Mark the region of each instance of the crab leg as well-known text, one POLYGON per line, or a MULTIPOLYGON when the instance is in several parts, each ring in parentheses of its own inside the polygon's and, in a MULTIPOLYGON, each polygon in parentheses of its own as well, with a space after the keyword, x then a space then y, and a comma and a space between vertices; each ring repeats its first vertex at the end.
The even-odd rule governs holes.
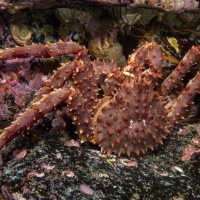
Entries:
POLYGON ((5 129, 5 130, 0 136, 0 149, 1 149, 10 141, 17 136, 23 131, 29 128, 29 127, 40 119, 57 105, 74 94, 72 89, 61 88, 63 89, 56 89, 49 94, 43 95, 43 96, 39 102, 33 103, 33 104, 29 106, 29 108, 14 121, 12 125, 5 129))
POLYGON ((155 43, 146 43, 138 48, 134 53, 129 56, 127 63, 123 70, 124 73, 134 73, 141 72, 143 69, 145 63, 148 63, 149 66, 149 70, 151 73, 158 74, 161 72, 163 61, 162 51, 159 45, 155 43))
POLYGON ((168 116, 169 117, 172 124, 174 124, 178 121, 185 116, 187 109, 191 103, 194 98, 194 96, 198 93, 200 93, 200 73, 197 73, 195 77, 188 83, 184 89, 175 102, 173 102, 172 112, 169 113, 168 116))
POLYGON ((40 119, 57 105, 63 101, 67 99, 72 96, 75 92, 73 89, 69 88, 70 89, 64 88, 63 88, 66 82, 66 81, 72 73, 74 69, 74 68, 78 66, 80 62, 78 61, 73 61, 73 62, 63 65, 56 71, 55 71, 53 75, 49 80, 45 82, 45 86, 39 90, 33 102, 24 113, 19 116, 13 123, 13 124, 6 129, 5 130, 0 136, 0 149, 2 149, 5 144, 6 144, 21 133, 23 131, 27 129, 33 124, 40 119), (60 89, 58 88, 61 87, 60 89))
POLYGON ((66 64, 62 64, 54 73, 45 83, 44 87, 41 88, 37 93, 34 99, 33 98, 33 102, 36 102, 40 100, 44 94, 48 94, 50 92, 54 89, 62 88, 68 79, 71 75, 75 68, 79 65, 79 61, 74 61, 66 64))
POLYGON ((17 58, 28 58, 32 57, 36 58, 40 58, 57 57, 62 55, 71 53, 76 54, 80 53, 81 51, 85 50, 85 47, 82 46, 77 43, 73 42, 64 42, 60 41, 56 43, 39 44, 34 44, 29 46, 25 46, 19 47, 19 46, 12 48, 4 49, 0 51, 0 60, 7 60, 17 58))
POLYGON ((193 64, 194 64, 199 60, 200 56, 200 46, 195 46, 197 47, 192 47, 189 51, 184 57, 178 65, 174 70, 163 82, 161 86, 160 91, 162 95, 166 95, 170 93, 171 91, 184 76, 189 70, 193 64))
POLYGON ((77 66, 72 75, 74 87, 76 88, 76 94, 74 94, 73 99, 68 99, 65 101, 68 106, 73 119, 76 124, 79 135, 82 141, 89 141, 95 144, 94 138, 93 125, 93 121, 92 121, 94 113, 96 113, 96 110, 100 102, 98 98, 100 88, 99 90, 98 83, 101 75, 106 76, 113 73, 117 72, 118 70, 117 66, 113 63, 104 62, 98 61, 86 63, 79 61, 77 66))

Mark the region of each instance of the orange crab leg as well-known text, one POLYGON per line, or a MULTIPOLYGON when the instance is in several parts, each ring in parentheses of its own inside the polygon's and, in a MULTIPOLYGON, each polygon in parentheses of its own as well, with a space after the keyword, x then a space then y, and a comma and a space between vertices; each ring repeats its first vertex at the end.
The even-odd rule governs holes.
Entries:
POLYGON ((40 58, 57 57, 62 55, 71 53, 73 54, 77 54, 84 50, 85 48, 77 43, 69 41, 70 42, 64 42, 60 41, 55 43, 39 44, 34 44, 29 46, 25 46, 19 47, 19 46, 12 48, 4 49, 0 51, 0 60, 7 60, 17 58, 30 58, 32 57, 36 58, 40 58))

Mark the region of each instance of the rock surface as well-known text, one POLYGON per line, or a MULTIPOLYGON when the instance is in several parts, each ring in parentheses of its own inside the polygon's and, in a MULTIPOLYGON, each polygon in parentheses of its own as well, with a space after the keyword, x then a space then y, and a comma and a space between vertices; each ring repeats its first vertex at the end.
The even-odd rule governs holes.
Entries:
POLYGON ((200 199, 200 154, 195 152, 187 162, 182 160, 184 148, 189 145, 197 145, 192 142, 199 140, 199 135, 194 129, 195 125, 185 129, 187 133, 183 135, 183 128, 181 134, 176 130, 165 142, 163 146, 159 146, 154 152, 149 152, 145 155, 138 157, 132 155, 130 158, 126 157, 118 157, 112 154, 110 158, 101 155, 98 147, 84 143, 79 146, 75 142, 75 147, 69 146, 67 141, 72 139, 67 133, 59 130, 48 132, 45 128, 40 125, 30 130, 30 134, 24 137, 20 136, 11 144, 3 150, 0 171, 1 194, 0 199, 36 199, 40 200, 55 199, 114 199, 130 199, 134 200, 145 199, 200 199), (86 188, 86 192, 82 191, 82 188, 86 188), (16 149, 18 153, 16 158, 16 149))

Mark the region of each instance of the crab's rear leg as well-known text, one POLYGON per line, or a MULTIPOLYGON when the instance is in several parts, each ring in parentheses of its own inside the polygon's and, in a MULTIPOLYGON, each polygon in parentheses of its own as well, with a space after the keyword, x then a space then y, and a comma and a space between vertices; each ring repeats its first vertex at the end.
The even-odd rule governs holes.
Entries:
POLYGON ((196 47, 193 46, 173 71, 163 82, 159 90, 162 95, 166 95, 170 93, 172 90, 184 76, 190 69, 194 63, 195 64, 200 58, 200 46, 196 46, 196 47))
MULTIPOLYGON (((200 73, 198 72, 194 78, 187 84, 183 91, 179 96, 177 100, 174 100, 172 105, 171 110, 168 115, 171 125, 175 124, 180 119, 185 117, 187 113, 186 112, 191 104, 192 100, 193 100, 195 95, 200 92, 200 73)), ((177 66, 173 71, 163 82, 161 86, 158 91, 159 91, 160 95, 167 96, 172 90, 190 69, 194 63, 195 64, 200 58, 200 46, 196 46, 196 47, 193 46, 188 52, 177 66)))
POLYGON ((187 113, 186 112, 187 110, 194 98, 197 93, 200 93, 200 73, 198 72, 194 78, 188 83, 182 92, 177 99, 173 103, 172 110, 168 115, 168 116, 170 120, 171 125, 175 124, 178 120, 185 117, 187 113))

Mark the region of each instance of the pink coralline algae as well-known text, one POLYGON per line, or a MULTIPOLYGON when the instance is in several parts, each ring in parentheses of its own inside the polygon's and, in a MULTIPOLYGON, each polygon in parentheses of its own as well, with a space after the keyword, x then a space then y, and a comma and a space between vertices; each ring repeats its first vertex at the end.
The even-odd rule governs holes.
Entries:
POLYGON ((183 150, 182 160, 186 162, 189 161, 194 153, 199 153, 200 151, 200 149, 196 149, 193 147, 189 145, 190 146, 185 147, 184 152, 183 150))
POLYGON ((35 172, 31 172, 27 175, 29 179, 30 177, 35 176, 40 178, 44 176, 46 174, 42 173, 35 172))
POLYGON ((12 92, 12 87, 7 83, 2 83, 4 84, 0 84, 0 101, 2 102, 5 97, 9 96, 12 92))
POLYGON ((74 175, 74 172, 67 170, 64 171, 63 170, 61 176, 74 177, 75 173, 74 175))
POLYGON ((129 167, 138 167, 138 163, 137 160, 132 160, 134 161, 127 159, 120 159, 121 162, 124 166, 129 167))
POLYGON ((32 59, 28 58, 24 59, 25 58, 17 58, 9 60, 8 60, 4 62, 4 66, 7 71, 9 70, 13 70, 18 71, 18 72, 22 70, 22 71, 27 72, 30 70, 30 60, 32 59))
POLYGON ((0 70, 0 103, 1 101, 0 108, 0 117, 4 119, 10 119, 11 115, 10 107, 11 108, 17 109, 18 107, 22 108, 28 104, 30 100, 32 94, 38 90, 42 85, 43 87, 44 82, 46 79, 46 75, 42 74, 37 66, 33 66, 32 70, 30 65, 31 59, 29 58, 17 58, 15 59, 8 60, 6 61, 1 63, 0 70), (14 98, 14 104, 10 102, 10 98, 11 94, 14 98))
POLYGON ((54 165, 50 166, 52 165, 44 165, 41 167, 47 170, 52 170, 56 167, 54 165))
POLYGON ((25 149, 21 149, 23 150, 15 150, 13 153, 14 159, 17 160, 25 157, 26 156, 27 150, 25 149))
MULTIPOLYGON (((8 119, 12 118, 12 114, 10 110, 9 109, 9 103, 6 104, 0 103, 0 118, 8 119)), ((0 95, 0 102, 1 100, 1 96, 3 95, 0 95)), ((1 94, 1 90, 0 92, 1 94)))
POLYGON ((194 8, 194 10, 198 8, 199 4, 196 0, 184 0, 184 9, 187 10, 193 10, 194 8))
MULTIPOLYGON (((30 59, 20 59, 16 58, 18 59, 14 59, 7 61, 5 61, 0 67, 0 80, 1 94, 6 94, 6 89, 12 90, 12 87, 16 86, 19 81, 20 76, 21 77, 24 77, 28 72, 30 69, 30 62, 29 64, 30 59), (4 92, 3 90, 4 87, 4 92)), ((11 93, 10 91, 9 95, 11 93)))
POLYGON ((25 106, 27 103, 27 95, 28 95, 32 92, 36 91, 42 86, 44 82, 45 76, 40 73, 39 73, 35 75, 34 79, 29 82, 29 84, 25 83, 17 83, 12 89, 12 93, 15 99, 15 103, 20 106, 25 106))
POLYGON ((87 185, 83 184, 81 184, 79 188, 81 192, 87 195, 91 195, 90 196, 94 195, 94 191, 87 185))
POLYGON ((5 73, 0 71, 1 78, 0 83, 2 84, 7 83, 12 86, 16 85, 18 81, 18 77, 16 73, 12 71, 8 71, 5 73))

